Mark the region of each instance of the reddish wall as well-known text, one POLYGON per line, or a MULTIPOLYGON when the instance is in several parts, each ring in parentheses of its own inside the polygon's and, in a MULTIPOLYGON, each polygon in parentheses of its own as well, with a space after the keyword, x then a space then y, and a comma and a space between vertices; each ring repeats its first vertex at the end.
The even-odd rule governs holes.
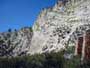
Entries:
POLYGON ((77 49, 77 53, 78 55, 82 55, 82 51, 83 41, 83 37, 79 37, 77 42, 78 42, 77 46, 78 45, 77 49))
POLYGON ((90 31, 88 31, 86 32, 85 41, 85 59, 90 59, 90 31))

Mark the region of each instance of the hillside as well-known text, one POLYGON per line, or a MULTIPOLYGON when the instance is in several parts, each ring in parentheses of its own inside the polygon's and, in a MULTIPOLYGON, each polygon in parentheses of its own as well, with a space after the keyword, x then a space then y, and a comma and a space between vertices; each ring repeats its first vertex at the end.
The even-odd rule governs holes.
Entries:
POLYGON ((38 17, 38 18, 34 26, 33 27, 33 31, 34 33, 31 44, 32 44, 31 47, 30 51, 32 51, 32 53, 38 53, 49 52, 54 51, 56 52, 66 48, 68 46, 74 46, 76 45, 76 41, 78 37, 83 35, 86 30, 90 29, 90 11, 89 13, 90 9, 90 0, 67 0, 69 1, 65 0, 61 1, 58 0, 58 4, 57 2, 54 7, 43 9, 38 17), (35 49, 35 51, 32 50, 35 49))
POLYGON ((0 57, 11 57, 14 56, 12 57, 19 56, 23 56, 28 55, 28 52, 30 48, 31 40, 33 35, 32 28, 26 27, 19 30, 20 31, 14 30, 16 31, 11 31, 11 29, 10 29, 6 32, 0 33, 0 57))
POLYGON ((20 30, 11 32, 9 29, 9 32, 0 33, 0 54, 1 58, 3 56, 7 57, 10 56, 19 56, 38 53, 57 52, 67 48, 69 46, 74 46, 76 45, 76 41, 78 37, 83 35, 86 30, 90 29, 90 0, 62 0, 64 1, 57 0, 59 1, 55 4, 56 5, 50 8, 46 8, 42 10, 37 19, 35 23, 32 28, 27 28, 29 27, 23 28, 20 30))

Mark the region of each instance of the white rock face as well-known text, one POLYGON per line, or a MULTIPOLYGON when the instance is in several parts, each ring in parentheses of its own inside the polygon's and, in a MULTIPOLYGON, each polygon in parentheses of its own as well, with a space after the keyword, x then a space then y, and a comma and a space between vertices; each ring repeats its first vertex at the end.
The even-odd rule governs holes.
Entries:
POLYGON ((33 25, 33 30, 34 34, 31 42, 30 52, 29 50, 30 54, 40 53, 47 52, 56 51, 56 52, 60 50, 65 49, 66 46, 72 46, 74 45, 75 47, 75 42, 77 39, 77 37, 83 35, 84 32, 88 29, 90 29, 90 0, 70 0, 66 3, 62 1, 58 1, 58 3, 56 3, 54 7, 47 9, 42 10, 42 11, 38 17, 38 18, 34 26, 33 25))
POLYGON ((57 2, 54 7, 42 10, 38 17, 38 18, 35 23, 33 27, 33 32, 29 29, 31 28, 24 28, 18 31, 12 32, 1 33, 0 36, 0 56, 19 56, 31 54, 40 53, 55 51, 55 52, 59 51, 63 49, 66 49, 67 46, 74 46, 76 45, 76 41, 78 36, 82 36, 87 29, 90 29, 90 0, 66 0, 60 1, 58 0, 58 4, 57 2))
POLYGON ((33 34, 33 32, 31 32, 30 28, 22 28, 21 30, 17 31, 15 31, 11 32, 11 31, 3 33, 0 33, 0 57, 11 57, 14 56, 12 57, 19 56, 27 55, 30 48, 31 41, 33 34))

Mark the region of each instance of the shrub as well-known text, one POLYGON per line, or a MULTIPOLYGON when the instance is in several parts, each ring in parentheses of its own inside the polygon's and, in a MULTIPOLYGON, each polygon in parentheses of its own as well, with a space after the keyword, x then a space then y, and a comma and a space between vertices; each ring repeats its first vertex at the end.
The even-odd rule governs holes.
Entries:
POLYGON ((32 31, 33 33, 33 31, 32 27, 29 27, 31 33, 32 31))
POLYGON ((0 58, 0 68, 63 68, 63 60, 60 54, 54 53, 49 53, 51 54, 47 53, 49 54, 38 54, 30 56, 26 56, 11 58, 0 58))

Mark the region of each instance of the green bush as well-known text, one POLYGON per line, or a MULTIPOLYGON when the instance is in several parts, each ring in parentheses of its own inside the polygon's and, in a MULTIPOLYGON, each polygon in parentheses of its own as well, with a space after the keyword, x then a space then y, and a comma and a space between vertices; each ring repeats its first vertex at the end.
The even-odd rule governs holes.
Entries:
POLYGON ((0 58, 0 68, 63 68, 63 56, 62 58, 61 53, 49 53, 51 54, 47 53, 49 54, 38 54, 30 56, 17 57, 13 58, 0 58))
POLYGON ((90 60, 83 60, 85 61, 81 61, 81 63, 76 67, 79 68, 90 68, 90 60))
POLYGON ((33 31, 32 27, 29 27, 31 33, 32 31, 33 33, 33 31))
POLYGON ((63 57, 64 51, 60 52, 54 53, 53 52, 49 53, 39 54, 37 54, 30 56, 14 57, 10 58, 0 58, 0 68, 85 68, 83 67, 87 68, 90 68, 89 65, 90 67, 90 62, 82 64, 81 63, 80 58, 78 57, 74 57, 71 59, 66 59, 63 57))

